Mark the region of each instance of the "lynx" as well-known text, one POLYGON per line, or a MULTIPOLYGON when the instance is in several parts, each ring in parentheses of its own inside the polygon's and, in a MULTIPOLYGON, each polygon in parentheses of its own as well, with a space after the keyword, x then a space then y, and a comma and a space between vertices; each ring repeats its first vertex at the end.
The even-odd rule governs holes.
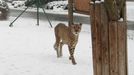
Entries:
POLYGON ((73 65, 77 64, 76 63, 74 56, 74 52, 76 45, 78 41, 79 34, 81 31, 82 24, 81 23, 79 24, 73 24, 69 26, 69 27, 62 23, 59 23, 55 28, 55 35, 56 41, 54 45, 54 47, 57 53, 57 57, 60 58, 58 57, 62 57, 62 46, 65 44, 69 45, 68 46, 69 51, 70 55, 69 59, 71 60, 73 65))

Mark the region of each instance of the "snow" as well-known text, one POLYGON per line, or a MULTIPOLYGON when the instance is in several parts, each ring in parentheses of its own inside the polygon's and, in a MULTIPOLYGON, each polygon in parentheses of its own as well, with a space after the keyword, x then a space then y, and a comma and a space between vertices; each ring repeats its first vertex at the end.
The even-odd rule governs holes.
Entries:
MULTIPOLYGON (((92 65, 91 58, 92 60, 91 46, 90 27, 89 25, 83 24, 83 26, 82 31, 80 35, 79 42, 76 48, 75 56, 77 63, 77 65, 72 65, 72 64, 68 57, 69 57, 69 54, 67 46, 63 46, 63 57, 59 59, 56 57, 56 53, 54 49, 53 50, 53 45, 55 41, 54 32, 53 28, 50 27, 47 21, 40 21, 40 26, 36 26, 36 19, 26 18, 20 18, 19 21, 15 22, 13 27, 12 28, 8 27, 10 23, 15 17, 10 17, 9 20, 5 21, 0 21, 0 45, 0 75, 55 75, 69 75, 67 74, 74 75, 83 75, 81 74, 87 75, 92 74, 92 65), (86 43, 84 46, 84 48, 83 49, 83 44, 86 43)), ((52 25, 54 26, 61 21, 52 21, 52 25)), ((68 23, 66 22, 61 22, 66 24, 68 23)))
POLYGON ((92 2, 91 0, 90 4, 94 4, 93 0, 92 2))
POLYGON ((96 0, 95 3, 101 3, 101 1, 96 0))
POLYGON ((127 20, 132 21, 134 21, 134 16, 132 16, 134 12, 134 2, 127 2, 127 20))
POLYGON ((127 75, 134 75, 134 59, 133 61, 134 57, 133 51, 134 53, 133 48, 134 50, 134 30, 128 30, 128 44, 127 42, 128 46, 128 70, 129 74, 127 75))
POLYGON ((123 18, 120 18, 119 21, 122 22, 123 22, 123 18))
POLYGON ((47 9, 52 10, 57 10, 55 11, 59 10, 62 11, 67 10, 68 1, 53 1, 48 3, 45 5, 46 10, 47 9))
MULTIPOLYGON (((55 41, 54 32, 54 28, 57 24, 62 22, 63 23, 67 24, 67 22, 63 21, 52 21, 53 28, 51 28, 48 22, 49 21, 40 20, 40 25, 36 27, 36 19, 34 18, 25 17, 21 17, 14 23, 14 27, 10 28, 9 24, 16 18, 12 16, 11 15, 7 21, 0 21, 0 69, 0 75, 93 75, 92 53, 91 36, 91 29, 89 24, 83 24, 82 28, 82 32, 80 33, 79 40, 75 52, 75 56, 77 64, 78 65, 72 65, 70 60, 69 59, 69 54, 67 46, 63 46, 63 56, 62 58, 58 58, 57 59, 55 50, 53 49, 53 45, 55 41)), ((134 46, 134 30, 128 30, 127 38, 128 46, 128 63, 129 75, 134 75, 134 56, 133 52, 134 46)), ((134 13, 133 3, 127 2, 127 12, 128 20, 130 21, 134 21, 133 13, 134 13)), ((56 11, 53 13, 53 11, 46 11, 48 12, 46 13, 56 14, 67 14, 67 12, 58 12, 56 11)), ((74 14, 77 15, 82 16, 79 14, 74 14)), ((34 10, 31 12, 35 12, 34 10)), ((19 10, 18 8, 15 9, 19 10)))
POLYGON ((101 0, 101 2, 104 2, 104 0, 101 0))

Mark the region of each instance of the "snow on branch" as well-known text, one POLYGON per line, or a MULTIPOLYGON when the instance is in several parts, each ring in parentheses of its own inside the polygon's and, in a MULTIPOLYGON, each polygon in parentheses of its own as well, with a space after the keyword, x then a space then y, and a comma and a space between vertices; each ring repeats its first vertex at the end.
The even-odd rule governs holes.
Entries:
POLYGON ((124 21, 123 18, 120 18, 121 19, 117 20, 121 22, 124 21))
POLYGON ((101 2, 104 2, 104 0, 101 0, 101 2))
POLYGON ((96 0, 95 3, 101 3, 101 1, 96 0))
POLYGON ((91 0, 90 4, 94 4, 93 0, 92 2, 91 0))

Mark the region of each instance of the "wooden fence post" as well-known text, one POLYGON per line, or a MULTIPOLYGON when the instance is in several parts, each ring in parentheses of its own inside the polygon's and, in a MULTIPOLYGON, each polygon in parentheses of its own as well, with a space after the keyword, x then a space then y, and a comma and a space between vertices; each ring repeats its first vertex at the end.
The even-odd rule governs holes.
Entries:
POLYGON ((126 51, 127 47, 126 45, 127 43, 127 37, 126 33, 127 35, 126 29, 127 31, 127 26, 126 22, 118 22, 118 28, 117 26, 118 30, 118 37, 117 38, 119 42, 118 43, 118 51, 119 63, 118 68, 119 66, 119 75, 127 75, 128 74, 127 71, 127 49, 126 51))
POLYGON ((110 68, 109 63, 109 46, 108 42, 109 44, 108 39, 108 18, 105 11, 106 11, 105 6, 104 8, 104 3, 101 3, 101 13, 100 11, 101 15, 101 24, 100 22, 101 26, 101 44, 102 58, 102 75, 109 75, 109 66, 110 68))
POLYGON ((101 16, 99 12, 100 12, 100 4, 96 3, 98 4, 91 4, 90 8, 91 6, 91 13, 90 11, 91 15, 91 22, 92 26, 91 27, 91 31, 95 33, 92 33, 92 37, 93 43, 92 41, 93 46, 92 44, 94 50, 93 51, 93 59, 94 65, 93 63, 94 70, 94 74, 97 75, 101 74, 101 53, 100 46, 101 48, 100 44, 101 46, 100 38, 101 40, 100 33, 100 24, 99 24, 101 21, 101 16))
POLYGON ((110 59, 109 57, 110 61, 109 64, 110 62, 110 75, 119 75, 118 72, 118 59, 119 61, 118 56, 118 51, 117 47, 118 49, 117 45, 118 41, 117 36, 118 35, 117 32, 118 31, 117 28, 117 22, 113 21, 109 22, 109 47, 110 55, 109 53, 110 59))
POLYGON ((106 10, 104 6, 104 3, 96 2, 97 3, 92 2, 90 5, 91 9, 90 11, 91 19, 91 28, 92 36, 93 58, 93 63, 94 75, 128 75, 127 70, 127 37, 126 39, 127 33, 127 25, 126 20, 120 21, 116 20, 112 21, 108 20, 108 16, 106 12, 106 10))

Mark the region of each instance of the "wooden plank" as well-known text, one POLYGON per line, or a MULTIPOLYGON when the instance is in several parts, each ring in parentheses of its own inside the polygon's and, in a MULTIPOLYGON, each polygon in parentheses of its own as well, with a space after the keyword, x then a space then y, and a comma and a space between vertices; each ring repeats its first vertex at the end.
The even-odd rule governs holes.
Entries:
POLYGON ((68 16, 69 24, 68 22, 69 25, 73 24, 73 17, 74 19, 73 14, 73 0, 68 0, 68 16))
POLYGON ((92 50, 93 54, 93 61, 94 75, 101 75, 101 60, 102 62, 101 57, 101 46, 100 48, 101 44, 100 29, 100 24, 101 20, 100 16, 101 18, 100 13, 100 4, 94 4, 96 5, 92 4, 91 5, 91 24, 92 38, 92 45, 93 49, 92 47, 93 51, 92 50))
POLYGON ((118 22, 118 28, 117 26, 118 30, 118 44, 119 58, 119 66, 118 64, 119 70, 119 75, 127 75, 127 69, 126 56, 126 50, 127 52, 126 48, 126 45, 127 41, 126 43, 127 38, 126 40, 127 32, 126 34, 127 30, 126 24, 127 26, 126 22, 118 22), (125 67, 125 65, 126 65, 126 66, 125 67))
POLYGON ((110 22, 109 23, 109 43, 110 57, 110 75, 119 75, 118 72, 118 53, 117 44, 118 40, 117 39, 117 22, 116 21, 112 21, 110 22))
POLYGON ((104 3, 102 3, 101 6, 101 43, 102 57, 102 75, 110 75, 109 70, 109 51, 108 44, 109 46, 108 41, 108 19, 105 7, 104 8, 104 3))
POLYGON ((91 13, 90 11, 91 14, 90 14, 91 28, 92 42, 92 47, 93 61, 93 67, 94 75, 96 75, 96 38, 95 34, 96 36, 96 31, 95 26, 96 28, 95 23, 95 9, 93 8, 95 8, 94 4, 90 4, 91 13))
POLYGON ((126 75, 128 75, 128 53, 127 49, 128 51, 127 46, 127 24, 124 26, 126 26, 125 29, 126 27, 126 32, 123 34, 126 34, 126 40, 125 47, 126 45, 125 49, 126 47, 125 54, 125 61, 126 71, 126 75))
POLYGON ((97 74, 95 75, 102 75, 102 58, 101 45, 101 32, 100 34, 101 30, 101 23, 100 25, 101 21, 101 4, 100 3, 96 3, 95 6, 95 21, 96 25, 95 23, 96 27, 95 30, 96 28, 96 36, 95 34, 96 40, 96 70, 97 74))
MULTIPOLYGON (((127 24, 126 22, 124 26, 125 30, 124 28, 125 32, 124 31, 125 36, 125 62, 126 74, 124 75, 128 75, 128 58, 127 45, 127 24)), ((124 21, 127 22, 127 13, 126 0, 125 0, 124 11, 124 21)))

